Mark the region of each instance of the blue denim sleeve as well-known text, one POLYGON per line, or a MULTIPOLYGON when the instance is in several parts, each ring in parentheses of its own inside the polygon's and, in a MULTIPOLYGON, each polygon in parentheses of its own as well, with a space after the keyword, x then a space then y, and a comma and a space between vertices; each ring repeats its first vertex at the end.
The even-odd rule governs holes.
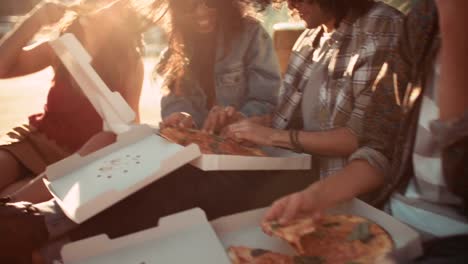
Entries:
MULTIPOLYGON (((204 109, 200 109, 200 105, 203 105, 202 99, 203 101, 205 99, 201 96, 184 94, 185 95, 177 95, 171 91, 169 87, 166 86, 161 88, 163 94, 161 100, 161 114, 162 120, 168 116, 173 113, 178 112, 183 112, 187 113, 191 115, 197 127, 201 127, 208 112, 204 109)), ((170 51, 171 50, 167 49, 163 51, 158 63, 162 62, 169 57, 170 51)), ((183 84, 181 89, 185 90, 186 88, 183 84)))
POLYGON ((246 57, 247 78, 248 93, 246 102, 240 108, 240 112, 249 117, 259 115, 270 114, 274 109, 277 103, 279 90, 281 83, 281 76, 279 63, 274 49, 272 40, 264 28, 258 23, 252 23, 252 28, 250 28, 251 39, 246 57))
POLYGON ((170 93, 162 96, 161 101, 161 114, 162 120, 168 116, 173 113, 178 112, 185 112, 191 115, 194 121, 198 128, 202 127, 204 121, 207 115, 207 111, 199 109, 193 105, 193 101, 201 98, 186 96, 179 96, 172 94, 174 93, 170 93))

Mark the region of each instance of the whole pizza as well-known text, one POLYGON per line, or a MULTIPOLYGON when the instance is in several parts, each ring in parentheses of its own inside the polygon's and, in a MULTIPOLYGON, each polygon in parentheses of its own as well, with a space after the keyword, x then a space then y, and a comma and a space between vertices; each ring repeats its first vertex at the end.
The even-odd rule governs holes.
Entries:
POLYGON ((231 247, 228 252, 233 264, 242 264, 255 263, 259 264, 276 263, 281 264, 285 263, 300 264, 363 264, 380 263, 393 248, 393 242, 390 235, 381 227, 367 219, 353 215, 327 215, 316 222, 306 218, 295 221, 287 225, 281 225, 276 222, 266 222, 262 224, 262 228, 269 233, 286 241, 291 244, 298 254, 294 256, 289 256, 265 250, 257 249, 251 249, 243 247, 231 247))
POLYGON ((264 152, 258 148, 244 146, 233 140, 221 137, 217 135, 206 133, 199 130, 182 128, 167 127, 160 129, 160 135, 170 141, 185 146, 192 144, 197 144, 203 154, 217 154, 232 155, 255 156, 267 156, 264 152))

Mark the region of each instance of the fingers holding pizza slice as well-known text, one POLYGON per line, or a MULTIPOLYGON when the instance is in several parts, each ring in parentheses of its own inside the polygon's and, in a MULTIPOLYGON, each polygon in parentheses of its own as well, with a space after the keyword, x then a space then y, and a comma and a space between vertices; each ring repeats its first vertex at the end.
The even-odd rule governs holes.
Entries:
POLYGON ((265 233, 275 236, 284 240, 293 246, 296 251, 300 254, 304 254, 305 253, 301 242, 301 238, 307 234, 311 233, 315 231, 315 222, 313 218, 303 218, 291 222, 286 225, 282 225, 276 221, 263 222, 261 225, 265 233))
POLYGON ((165 127, 160 130, 160 135, 170 141, 185 146, 192 144, 197 144, 203 154, 219 154, 232 155, 255 156, 267 156, 260 148, 244 146, 233 140, 224 138, 219 136, 203 132, 199 130, 175 127, 165 127))

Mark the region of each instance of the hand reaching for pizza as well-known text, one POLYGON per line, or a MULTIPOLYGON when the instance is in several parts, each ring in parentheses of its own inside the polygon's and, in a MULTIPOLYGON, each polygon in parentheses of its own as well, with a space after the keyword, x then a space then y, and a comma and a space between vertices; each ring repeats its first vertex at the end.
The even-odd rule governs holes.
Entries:
POLYGON ((225 136, 233 139, 239 142, 246 141, 257 145, 266 146, 272 146, 273 142, 272 138, 275 133, 275 129, 261 125, 249 119, 246 119, 239 122, 229 125, 223 132, 225 136))
POLYGON ((183 112, 175 112, 164 118, 160 125, 160 128, 168 127, 191 128, 195 128, 196 126, 195 122, 194 122, 192 117, 190 114, 183 112))
MULTIPOLYGON (((313 184, 302 191, 291 194, 279 199, 280 200, 275 201, 265 215, 263 221, 266 222, 276 221, 280 224, 287 224, 292 222, 297 219, 307 217, 311 217, 314 219, 318 219, 321 217, 325 204, 321 202, 322 200, 322 196, 319 184, 313 184)), ((263 230, 268 234, 270 230, 263 230)))
POLYGON ((214 106, 210 111, 206 118, 203 126, 202 131, 212 134, 220 132, 222 129, 228 125, 238 121, 245 117, 232 106, 225 107, 219 106, 214 106))

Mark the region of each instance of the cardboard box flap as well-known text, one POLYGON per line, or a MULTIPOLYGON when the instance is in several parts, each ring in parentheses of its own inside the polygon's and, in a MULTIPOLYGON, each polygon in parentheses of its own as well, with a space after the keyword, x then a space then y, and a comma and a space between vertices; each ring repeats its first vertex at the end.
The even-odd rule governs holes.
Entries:
POLYGON ((117 142, 84 157, 76 155, 49 166, 46 170, 50 182, 45 183, 66 215, 75 222, 80 223, 86 220, 142 188, 182 166, 201 155, 199 148, 195 145, 184 147, 170 142, 154 134, 147 135, 150 128, 145 125, 132 127, 129 132, 124 133, 119 136, 117 142))
MULTIPOLYGON (((265 235, 260 228, 260 224, 267 209, 260 209, 224 217, 212 221, 212 225, 225 247, 239 245, 276 251, 287 254, 292 254, 295 252, 284 241, 265 235)), ((422 255, 422 250, 420 237, 418 233, 409 227, 384 212, 377 209, 357 199, 354 199, 349 202, 342 204, 328 212, 334 214, 338 213, 351 214, 361 216, 371 220, 380 225, 391 235, 395 245, 395 251, 401 259, 409 260, 422 255)))
POLYGON ((112 92, 95 71, 90 64, 92 58, 72 33, 67 33, 59 38, 49 42, 50 45, 89 100, 104 121, 105 129, 117 133, 121 133, 129 129, 129 125, 135 120, 136 114, 121 95, 117 92, 112 92))
POLYGON ((154 129, 147 125, 139 125, 137 126, 133 126, 131 131, 125 132, 117 135, 117 139, 116 142, 106 147, 89 154, 85 156, 81 156, 78 154, 74 154, 64 159, 59 162, 52 164, 47 167, 45 171, 48 179, 51 181, 55 180, 60 177, 64 176, 80 168, 81 167, 94 161, 98 158, 106 155, 110 154, 115 151, 142 140, 149 136, 154 135, 154 129))
POLYGON ((226 264, 230 263, 222 245, 208 222, 204 213, 201 209, 197 208, 160 219, 158 227, 150 229, 112 240, 104 235, 94 237, 66 245, 62 250, 62 256, 65 263, 75 264, 108 263, 173 263, 226 264))

